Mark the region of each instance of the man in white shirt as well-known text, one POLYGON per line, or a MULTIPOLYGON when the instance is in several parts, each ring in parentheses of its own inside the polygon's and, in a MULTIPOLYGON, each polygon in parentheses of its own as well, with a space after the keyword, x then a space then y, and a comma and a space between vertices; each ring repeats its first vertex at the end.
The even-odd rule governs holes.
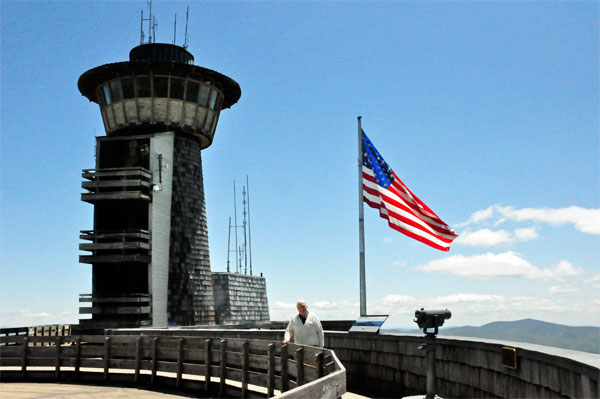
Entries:
POLYGON ((291 342, 298 344, 323 347, 324 343, 324 332, 320 321, 314 313, 309 313, 307 304, 303 299, 297 302, 298 314, 292 318, 286 329, 283 343, 285 344, 291 342))

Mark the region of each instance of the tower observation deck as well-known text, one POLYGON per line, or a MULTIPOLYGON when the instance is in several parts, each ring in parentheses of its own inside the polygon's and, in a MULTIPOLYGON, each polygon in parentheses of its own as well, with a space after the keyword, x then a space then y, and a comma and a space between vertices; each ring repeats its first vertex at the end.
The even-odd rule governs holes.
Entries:
POLYGON ((91 101, 99 104, 107 135, 139 134, 141 132, 155 132, 167 129, 188 133, 197 137, 204 149, 212 143, 220 111, 229 108, 239 100, 241 93, 239 85, 232 79, 215 71, 194 65, 194 56, 184 48, 176 45, 160 43, 150 43, 137 46, 130 51, 129 61, 106 64, 87 71, 79 78, 78 87, 81 93, 91 101))
POLYGON ((215 324, 216 320, 210 265, 201 155, 201 151, 212 144, 221 110, 229 108, 241 97, 240 87, 234 80, 213 70, 194 65, 194 56, 184 48, 176 45, 159 43, 140 44, 129 52, 129 61, 106 64, 90 69, 79 78, 78 87, 83 96, 99 105, 107 136, 97 137, 96 164, 94 169, 84 169, 82 200, 94 205, 94 229, 82 231, 80 249, 89 253, 80 257, 80 263, 92 264, 92 293, 80 295, 80 302, 88 303, 80 307, 80 314, 91 314, 92 318, 81 319, 82 327, 118 327, 215 324))

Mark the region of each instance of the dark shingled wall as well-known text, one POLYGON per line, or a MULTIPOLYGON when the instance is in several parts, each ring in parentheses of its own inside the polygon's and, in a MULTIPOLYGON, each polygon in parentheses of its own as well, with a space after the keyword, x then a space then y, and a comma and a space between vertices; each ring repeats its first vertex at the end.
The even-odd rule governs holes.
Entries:
POLYGON ((215 324, 215 317, 209 254, 208 237, 203 180, 200 142, 191 137, 176 133, 173 160, 173 191, 172 195, 168 303, 167 307, 169 323, 180 325, 215 324))
POLYGON ((266 286, 266 282, 264 277, 255 276, 233 273, 212 273, 215 309, 218 325, 229 324, 242 324, 250 322, 270 322, 266 286))

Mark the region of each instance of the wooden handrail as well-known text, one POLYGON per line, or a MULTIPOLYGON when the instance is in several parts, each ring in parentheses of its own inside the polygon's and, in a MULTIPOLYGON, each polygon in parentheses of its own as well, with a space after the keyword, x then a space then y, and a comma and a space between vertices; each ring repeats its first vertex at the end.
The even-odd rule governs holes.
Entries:
POLYGON ((345 370, 331 350, 306 346, 259 340, 188 337, 184 336, 155 337, 143 335, 113 336, 86 335, 82 336, 40 337, 14 336, 0 337, 0 376, 3 380, 36 378, 57 380, 70 379, 96 379, 116 381, 132 381, 138 384, 169 385, 179 389, 195 389, 211 391, 226 397, 234 393, 242 397, 304 397, 306 393, 325 392, 339 396, 345 392, 345 370), (329 370, 324 363, 326 358, 333 359, 333 367, 329 370))

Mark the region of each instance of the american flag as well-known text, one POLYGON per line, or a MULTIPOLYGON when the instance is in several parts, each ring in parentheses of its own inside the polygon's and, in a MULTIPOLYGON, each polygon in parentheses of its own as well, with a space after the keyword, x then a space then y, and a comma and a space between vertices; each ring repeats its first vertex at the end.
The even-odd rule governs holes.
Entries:
POLYGON ((453 240, 457 237, 452 228, 440 219, 433 211, 408 189, 388 165, 363 131, 362 132, 362 165, 363 199, 370 207, 378 209, 382 218, 387 219, 390 227, 410 237, 442 251, 448 251, 453 240))

